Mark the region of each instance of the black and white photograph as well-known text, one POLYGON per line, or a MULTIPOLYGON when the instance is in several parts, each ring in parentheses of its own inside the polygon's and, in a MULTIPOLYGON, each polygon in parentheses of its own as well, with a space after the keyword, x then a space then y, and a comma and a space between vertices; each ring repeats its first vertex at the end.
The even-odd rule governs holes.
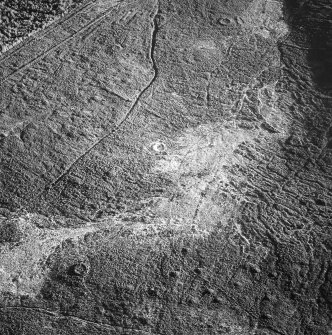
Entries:
POLYGON ((332 0, 0 0, 0 335, 332 335, 332 0))

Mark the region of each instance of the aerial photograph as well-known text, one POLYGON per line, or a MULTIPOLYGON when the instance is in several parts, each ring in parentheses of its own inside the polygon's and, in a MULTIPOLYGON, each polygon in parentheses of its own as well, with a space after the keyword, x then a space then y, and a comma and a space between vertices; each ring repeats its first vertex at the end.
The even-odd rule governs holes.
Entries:
POLYGON ((0 0, 0 335, 332 335, 332 0, 0 0))

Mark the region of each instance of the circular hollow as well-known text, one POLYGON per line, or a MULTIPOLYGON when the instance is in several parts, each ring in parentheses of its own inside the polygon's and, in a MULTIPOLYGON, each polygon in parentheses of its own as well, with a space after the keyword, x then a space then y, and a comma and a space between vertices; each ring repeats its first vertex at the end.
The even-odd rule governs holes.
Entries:
POLYGON ((220 18, 218 21, 219 24, 222 25, 228 25, 232 23, 232 20, 231 19, 227 17, 222 17, 224 18, 220 18))
POLYGON ((158 141, 152 144, 152 150, 158 153, 161 153, 166 151, 166 146, 163 142, 159 141, 158 141))
POLYGON ((82 276, 86 275, 89 271, 89 269, 88 265, 82 262, 75 264, 70 267, 69 272, 71 275, 82 276))

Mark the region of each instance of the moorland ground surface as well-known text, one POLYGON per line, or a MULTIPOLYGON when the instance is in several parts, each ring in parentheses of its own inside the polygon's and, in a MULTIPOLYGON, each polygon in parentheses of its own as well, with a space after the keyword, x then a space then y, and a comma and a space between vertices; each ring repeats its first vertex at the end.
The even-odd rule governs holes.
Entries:
POLYGON ((0 39, 2 47, 0 66, 0 332, 5 335, 60 334, 137 334, 327 335, 332 329, 332 265, 331 260, 332 164, 332 40, 331 5, 328 0, 232 0, 44 1, 1 1, 0 39))

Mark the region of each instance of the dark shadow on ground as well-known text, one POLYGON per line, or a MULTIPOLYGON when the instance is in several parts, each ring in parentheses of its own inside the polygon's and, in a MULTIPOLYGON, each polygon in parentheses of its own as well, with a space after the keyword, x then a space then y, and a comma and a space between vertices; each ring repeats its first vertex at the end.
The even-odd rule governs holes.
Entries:
POLYGON ((287 22, 290 26, 291 32, 288 38, 293 44, 301 48, 308 48, 307 53, 307 61, 312 73, 312 78, 318 89, 327 94, 332 94, 332 2, 329 0, 284 0, 284 10, 287 22))
MULTIPOLYGON (((293 111, 297 110, 297 115, 301 115, 301 119, 306 135, 302 142, 312 144, 316 147, 312 150, 304 148, 302 152, 306 158, 306 162, 303 166, 299 165, 299 171, 305 175, 310 175, 318 178, 322 183, 325 179, 327 193, 331 183, 324 177, 328 175, 332 165, 327 157, 332 157, 331 151, 332 147, 332 13, 332 0, 284 0, 284 15, 290 30, 289 34, 285 40, 281 41, 279 47, 286 69, 285 74, 291 77, 284 79, 287 83, 287 89, 294 91, 296 106, 293 111)), ((332 323, 331 315, 332 307, 331 289, 332 285, 332 274, 331 261, 326 258, 328 254, 319 253, 319 242, 314 245, 314 252, 313 263, 320 264, 321 268, 326 268, 324 277, 317 296, 317 302, 316 323, 321 325, 329 319, 330 327, 332 323)), ((305 325, 305 334, 326 334, 321 327, 320 331, 313 323, 305 325)), ((328 222, 317 208, 315 214, 320 218, 321 225, 328 227, 328 222)), ((301 161, 301 155, 294 155, 292 161, 301 161)), ((324 201, 315 201, 320 206, 325 206, 324 201)), ((295 148, 290 145, 286 148, 292 150, 295 148)))
POLYGON ((297 104, 298 111, 301 116, 304 128, 307 134, 306 139, 318 148, 321 154, 332 147, 332 30, 332 4, 331 0, 283 0, 284 8, 284 16, 290 30, 289 35, 280 43, 279 47, 286 70, 287 89, 292 92, 297 104))

